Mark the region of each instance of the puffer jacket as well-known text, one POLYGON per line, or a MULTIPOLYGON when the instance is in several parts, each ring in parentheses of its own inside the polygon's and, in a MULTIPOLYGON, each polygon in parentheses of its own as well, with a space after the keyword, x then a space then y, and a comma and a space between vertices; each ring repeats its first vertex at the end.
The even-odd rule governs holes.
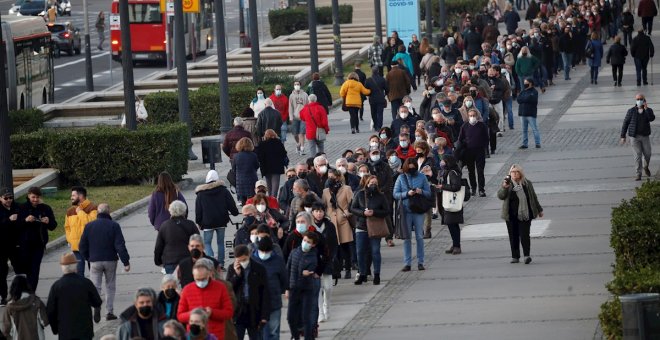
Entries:
POLYGON ((210 307, 212 312, 208 322, 208 330, 210 334, 221 335, 225 334, 225 322, 233 317, 234 310, 230 295, 225 284, 217 280, 211 279, 206 287, 202 289, 193 284, 189 284, 182 290, 178 307, 177 320, 185 325, 189 323, 190 315, 192 310, 198 307, 210 307))
POLYGON ((340 96, 345 98, 345 105, 348 107, 354 107, 361 108, 363 103, 361 95, 368 95, 372 92, 369 89, 365 88, 363 84, 358 81, 351 79, 346 80, 340 88, 340 96))
POLYGON ((10 302, 6 307, 0 318, 1 322, 1 332, 9 339, 27 339, 40 340, 45 339, 44 329, 49 323, 45 305, 40 298, 33 294, 23 293, 19 300, 10 302))
POLYGON ((357 219, 356 228, 360 230, 367 231, 367 218, 364 213, 365 209, 373 210, 373 217, 384 218, 390 214, 387 201, 384 194, 380 192, 369 193, 367 189, 362 189, 355 194, 351 206, 351 213, 356 216, 357 219))
POLYGON ((418 188, 422 189, 422 195, 430 199, 431 195, 430 185, 425 175, 418 172, 414 177, 406 173, 399 176, 398 177, 395 184, 393 193, 394 199, 401 199, 403 203, 406 213, 412 213, 409 207, 409 200, 408 191, 413 190, 418 188))
POLYGON ((182 259, 190 256, 188 249, 188 244, 190 236, 194 234, 200 234, 194 222, 180 217, 176 217, 168 220, 163 223, 158 233, 157 239, 154 252, 154 262, 156 266, 160 266, 164 264, 178 264, 182 259))
POLYGON ((202 230, 207 229, 212 229, 221 227, 225 227, 230 220, 229 213, 233 216, 238 216, 239 212, 235 202, 231 194, 222 181, 217 181, 211 183, 200 185, 195 189, 197 195, 195 211, 195 222, 202 230))
POLYGON ((73 206, 68 209, 66 213, 65 224, 65 233, 67 242, 70 244, 72 251, 78 251, 80 239, 84 230, 86 224, 96 219, 97 215, 97 207, 88 200, 85 200, 77 206, 73 206), (78 212, 76 211, 78 207, 82 209, 78 212))

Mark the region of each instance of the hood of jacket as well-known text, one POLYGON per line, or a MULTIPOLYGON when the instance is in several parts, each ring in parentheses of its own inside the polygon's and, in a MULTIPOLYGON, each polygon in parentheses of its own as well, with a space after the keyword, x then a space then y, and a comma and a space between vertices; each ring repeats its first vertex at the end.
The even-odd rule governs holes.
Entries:
POLYGON ((218 191, 220 190, 219 188, 225 186, 225 182, 223 180, 219 180, 217 181, 200 185, 197 186, 195 190, 196 193, 199 193, 203 191, 210 191, 214 190, 218 191))
POLYGON ((18 301, 13 301, 6 305, 6 310, 14 312, 19 312, 27 310, 34 307, 34 306, 38 305, 39 298, 33 294, 29 294, 24 292, 21 297, 18 301))

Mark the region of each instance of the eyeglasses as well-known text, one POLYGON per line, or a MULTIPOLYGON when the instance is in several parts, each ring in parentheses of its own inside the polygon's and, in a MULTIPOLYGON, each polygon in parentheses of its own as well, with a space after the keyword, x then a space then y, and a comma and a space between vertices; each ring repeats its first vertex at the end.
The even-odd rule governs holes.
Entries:
POLYGON ((3 199, 6 200, 14 200, 14 196, 4 196, 3 199))

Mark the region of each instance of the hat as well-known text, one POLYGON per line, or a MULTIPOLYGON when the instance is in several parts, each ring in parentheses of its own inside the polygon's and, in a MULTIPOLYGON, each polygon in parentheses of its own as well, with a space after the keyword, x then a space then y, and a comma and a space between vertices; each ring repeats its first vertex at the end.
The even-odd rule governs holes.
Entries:
POLYGON ((206 183, 209 183, 214 182, 219 180, 219 176, 216 170, 210 170, 207 174, 206 179, 206 183))
POLYGON ((60 259, 60 264, 63 265, 67 265, 76 264, 79 262, 75 256, 72 252, 68 252, 64 254, 63 254, 60 259))
POLYGON ((268 188, 267 182, 264 180, 258 180, 255 184, 255 188, 257 188, 261 186, 266 187, 264 188, 268 188))
POLYGON ((0 197, 9 196, 13 196, 13 190, 10 188, 5 187, 5 188, 0 189, 0 197))

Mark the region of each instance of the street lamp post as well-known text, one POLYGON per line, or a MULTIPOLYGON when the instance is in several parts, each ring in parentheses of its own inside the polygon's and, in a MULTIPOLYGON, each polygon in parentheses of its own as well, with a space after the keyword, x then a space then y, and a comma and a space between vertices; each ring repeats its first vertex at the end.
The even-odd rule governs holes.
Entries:
POLYGON ((245 47, 245 29, 244 8, 244 0, 239 0, 239 46, 241 47, 245 47))
POLYGON ((318 51, 317 36, 317 32, 316 28, 317 24, 316 11, 315 4, 315 0, 308 0, 307 4, 308 6, 308 13, 309 33, 310 55, 310 64, 311 72, 314 73, 319 72, 318 51))
POLYGON ((432 40, 432 34, 433 30, 432 23, 432 1, 430 0, 425 0, 425 10, 426 32, 426 36, 430 43, 432 40))
POLYGON ((0 71, 0 98, 0 188, 13 188, 13 181, 11 155, 9 120, 8 111, 6 75, 4 71, 6 62, 6 49, 3 37, 2 28, 0 24, 0 71))
POLYGON ((228 82, 227 61, 225 41, 226 31, 225 33, 224 9, 222 5, 222 0, 215 0, 216 14, 215 22, 216 26, 216 32, 217 46, 216 44, 219 83, 220 115, 221 126, 220 131, 224 133, 228 132, 231 128, 230 122, 231 118, 228 89, 228 82))
POLYGON ((335 76, 334 85, 338 86, 343 83, 343 65, 341 45, 341 39, 339 19, 339 7, 338 0, 332 0, 332 8, 333 30, 334 51, 335 63, 335 76))
POLYGON ((133 66, 130 30, 128 0, 120 0, 119 3, 120 25, 121 33, 121 52, 123 72, 123 85, 125 109, 126 121, 126 127, 130 130, 136 130, 136 111, 134 87, 133 66))
POLYGON ((92 64, 91 57, 91 51, 89 29, 89 20, 88 15, 87 0, 83 0, 84 24, 84 30, 85 52, 85 62, 86 84, 86 90, 90 92, 94 91, 93 78, 92 64))
POLYGON ((383 43, 382 42, 382 26, 381 9, 380 0, 374 0, 374 4, 375 24, 375 35, 379 38, 379 42, 383 43))
POLYGON ((249 0, 249 18, 251 46, 252 72, 252 81, 254 85, 258 85, 259 81, 260 57, 259 42, 257 8, 257 0, 249 0))
POLYGON ((447 27, 446 11, 445 0, 439 0, 439 23, 441 31, 444 31, 447 27))
MULTIPOLYGON (((182 0, 174 0, 174 29, 175 51, 175 60, 177 71, 178 103, 180 116, 180 120, 188 125, 189 138, 191 138, 192 123, 189 113, 188 80, 187 73, 186 56, 184 26, 184 21, 183 4, 182 0)), ((191 146, 189 150, 189 160, 197 160, 198 158, 194 153, 191 146)))

